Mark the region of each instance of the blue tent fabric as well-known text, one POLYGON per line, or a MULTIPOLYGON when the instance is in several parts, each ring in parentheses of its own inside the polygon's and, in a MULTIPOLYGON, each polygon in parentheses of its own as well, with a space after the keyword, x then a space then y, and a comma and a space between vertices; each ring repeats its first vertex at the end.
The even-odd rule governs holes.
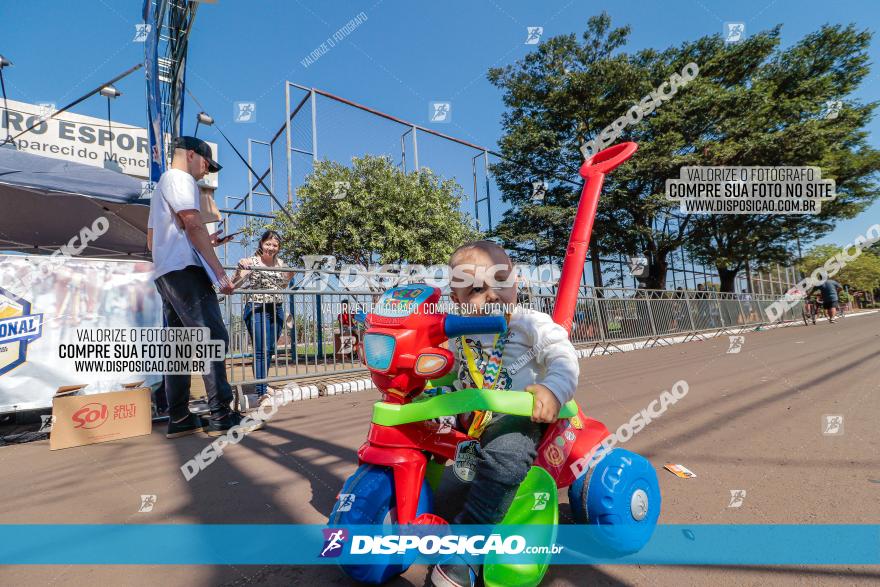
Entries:
POLYGON ((129 176, 102 168, 33 154, 5 148, 0 150, 0 183, 26 188, 34 188, 42 191, 83 195, 121 203, 130 203, 139 199, 142 191, 140 181, 129 176))
POLYGON ((48 253, 66 244, 86 226, 90 226, 100 215, 109 219, 110 229, 80 254, 95 257, 122 257, 150 259, 146 246, 146 235, 149 201, 141 199, 142 184, 140 180, 110 170, 0 147, 0 249, 34 253, 48 253))

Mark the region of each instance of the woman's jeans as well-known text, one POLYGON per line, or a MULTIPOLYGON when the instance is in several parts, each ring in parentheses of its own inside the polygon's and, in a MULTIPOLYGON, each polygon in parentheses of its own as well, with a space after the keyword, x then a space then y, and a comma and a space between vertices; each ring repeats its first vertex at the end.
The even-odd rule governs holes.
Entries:
MULTIPOLYGON (((250 302, 245 305, 243 319, 254 347, 254 372, 257 379, 267 378, 268 367, 275 353, 277 340, 283 328, 284 323, 283 304, 279 303, 260 303, 250 302)), ((260 396, 267 393, 267 383, 257 383, 255 392, 260 396)))

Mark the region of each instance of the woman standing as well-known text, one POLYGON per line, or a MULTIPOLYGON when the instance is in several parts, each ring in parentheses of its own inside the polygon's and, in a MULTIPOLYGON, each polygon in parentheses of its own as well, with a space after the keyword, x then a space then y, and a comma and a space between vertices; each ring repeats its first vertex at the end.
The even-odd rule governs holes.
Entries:
MULTIPOLYGON (((283 301, 283 293, 255 293, 246 295, 243 314, 243 318, 254 348, 254 372, 257 379, 267 378, 269 364, 276 349, 276 344, 284 324, 283 301)), ((258 290, 285 290, 294 272, 272 271, 266 269, 284 266, 277 256, 281 246, 281 236, 276 232, 268 229, 260 238, 258 248, 254 256, 240 260, 233 281, 237 287, 241 282, 248 281, 247 289, 258 290)), ((271 400, 266 383, 257 383, 256 388, 258 405, 271 400)))

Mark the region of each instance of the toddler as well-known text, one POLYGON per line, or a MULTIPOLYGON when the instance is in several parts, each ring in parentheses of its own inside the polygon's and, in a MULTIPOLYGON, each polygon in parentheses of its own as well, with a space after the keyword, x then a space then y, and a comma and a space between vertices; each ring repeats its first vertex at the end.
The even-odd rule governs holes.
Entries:
MULTIPOLYGON (((471 435, 479 438, 478 444, 461 443, 453 468, 453 475, 445 478, 442 490, 465 492, 464 508, 452 521, 456 524, 497 524, 504 518, 520 484, 525 478, 536 457, 536 449, 548 424, 555 422, 562 405, 573 398, 579 375, 577 356, 565 330, 544 313, 516 306, 518 284, 512 262, 502 247, 491 241, 474 241, 459 247, 451 257, 451 298, 465 314, 481 315, 503 312, 508 319, 508 331, 501 335, 471 335, 450 340, 449 348, 455 356, 456 389, 473 388, 527 391, 535 396, 531 417, 477 412, 459 418, 459 423, 471 435)), ((432 581, 437 587, 470 586, 476 582, 476 571, 459 559, 453 558, 435 566, 431 574, 432 581)))

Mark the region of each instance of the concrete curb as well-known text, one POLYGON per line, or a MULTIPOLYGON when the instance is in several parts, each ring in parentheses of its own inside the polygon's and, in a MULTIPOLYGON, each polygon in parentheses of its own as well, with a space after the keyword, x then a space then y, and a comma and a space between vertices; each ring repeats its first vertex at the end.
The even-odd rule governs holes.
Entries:
POLYGON ((314 397, 339 395, 357 392, 375 388, 375 386, 370 378, 359 378, 359 379, 343 381, 337 381, 329 383, 319 383, 300 387, 294 383, 285 388, 286 392, 289 388, 296 397, 296 389, 310 389, 309 395, 303 393, 301 399, 309 399, 314 397))

